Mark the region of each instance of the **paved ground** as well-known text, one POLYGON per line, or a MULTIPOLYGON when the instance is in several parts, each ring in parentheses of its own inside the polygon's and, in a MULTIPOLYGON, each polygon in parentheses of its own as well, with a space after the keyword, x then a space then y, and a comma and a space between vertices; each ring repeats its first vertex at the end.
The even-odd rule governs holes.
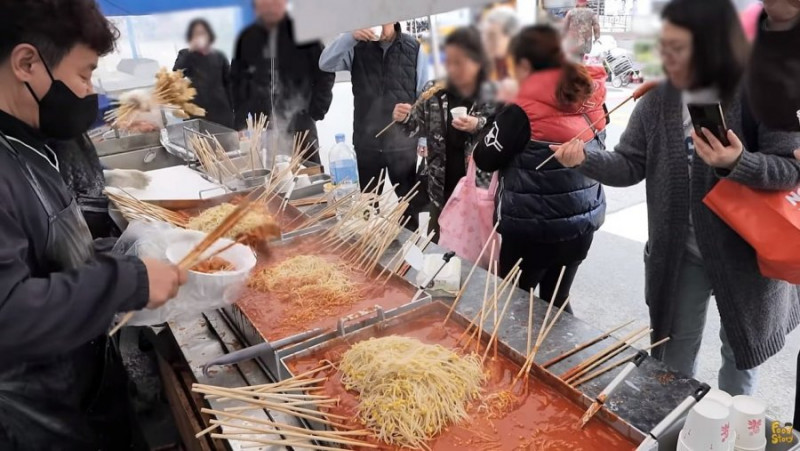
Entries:
MULTIPOLYGON (((632 318, 645 325, 648 318, 643 296, 644 285, 643 250, 647 235, 645 195, 645 182, 634 187, 623 189, 610 188, 606 190, 609 209, 606 223, 596 237, 588 258, 582 267, 574 286, 573 296, 575 315, 595 324, 602 329, 610 328, 632 318)), ((757 395, 769 403, 772 416, 781 421, 792 421, 796 357, 800 348, 800 332, 795 331, 788 339, 785 349, 762 366, 757 395)), ((708 312, 706 329, 700 355, 698 379, 716 386, 716 373, 720 364, 719 315, 714 302, 708 312)), ((609 131, 608 145, 613 146, 618 140, 626 120, 632 110, 631 105, 613 119, 609 131)), ((613 106, 617 100, 625 97, 626 92, 614 90, 609 96, 609 104, 613 106)))

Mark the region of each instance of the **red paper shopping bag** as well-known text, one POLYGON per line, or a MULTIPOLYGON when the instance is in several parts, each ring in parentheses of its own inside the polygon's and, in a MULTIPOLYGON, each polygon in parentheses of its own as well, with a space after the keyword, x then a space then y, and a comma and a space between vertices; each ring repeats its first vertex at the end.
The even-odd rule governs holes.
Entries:
POLYGON ((768 191, 758 190, 727 180, 722 180, 705 196, 704 203, 755 249, 758 256, 760 271, 766 277, 783 280, 800 285, 800 187, 789 191, 768 191))

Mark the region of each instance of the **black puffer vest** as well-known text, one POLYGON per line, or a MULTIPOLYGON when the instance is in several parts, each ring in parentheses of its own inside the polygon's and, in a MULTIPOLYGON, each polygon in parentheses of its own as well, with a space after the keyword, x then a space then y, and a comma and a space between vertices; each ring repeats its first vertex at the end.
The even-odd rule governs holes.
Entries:
MULTIPOLYGON (((526 148, 515 156, 508 167, 502 170, 496 203, 500 221, 499 232, 503 235, 513 235, 537 243, 555 243, 571 240, 597 231, 604 222, 606 207, 605 197, 601 184, 584 176, 577 170, 564 167, 554 159, 539 170, 535 168, 552 155, 548 142, 530 141, 526 148)), ((598 138, 586 144, 587 148, 602 146, 598 138)))
POLYGON ((357 151, 414 151, 417 139, 411 138, 399 127, 393 127, 379 138, 375 138, 376 134, 392 121, 392 113, 396 104, 401 103, 413 104, 416 100, 417 66, 420 44, 412 37, 402 33, 396 25, 397 37, 385 54, 379 42, 361 42, 356 45, 351 72, 354 98, 354 146, 357 151))

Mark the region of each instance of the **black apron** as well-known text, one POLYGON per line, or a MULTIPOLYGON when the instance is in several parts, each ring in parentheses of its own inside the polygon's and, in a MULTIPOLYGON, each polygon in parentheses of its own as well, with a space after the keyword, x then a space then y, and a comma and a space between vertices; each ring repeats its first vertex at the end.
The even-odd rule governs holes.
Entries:
MULTIPOLYGON (((67 354, 40 361, 23 362, 8 368, 0 368, 0 450, 113 450, 130 448, 131 434, 127 386, 124 371, 109 340, 104 335, 67 354)), ((83 265, 93 254, 92 237, 77 202, 73 199, 67 207, 62 209, 53 204, 43 190, 41 182, 25 160, 1 133, 0 151, 11 152, 48 216, 49 224, 44 266, 55 272, 73 269, 83 265)))

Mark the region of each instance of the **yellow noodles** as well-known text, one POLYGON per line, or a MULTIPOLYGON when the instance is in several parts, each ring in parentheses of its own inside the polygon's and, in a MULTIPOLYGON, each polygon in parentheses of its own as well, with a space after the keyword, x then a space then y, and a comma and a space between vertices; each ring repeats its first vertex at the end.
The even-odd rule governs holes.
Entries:
MULTIPOLYGON (((264 235, 260 238, 267 238, 280 236, 280 231, 277 225, 271 216, 262 211, 255 210, 247 213, 243 219, 226 234, 226 238, 235 239, 247 235, 264 235), (265 231, 268 233, 261 233, 265 231)), ((229 203, 224 203, 218 206, 210 208, 199 215, 189 220, 188 225, 189 229, 205 232, 211 232, 231 213, 236 209, 236 206, 229 203)))
POLYGON ((344 272, 339 270, 337 266, 317 256, 302 255, 294 257, 260 271, 252 276, 249 283, 251 288, 273 293, 282 300, 291 301, 290 320, 294 322, 304 322, 328 315, 328 308, 352 305, 360 300, 357 288, 344 272))
POLYGON ((426 443, 449 426, 467 418, 468 403, 479 397, 481 386, 484 380, 480 357, 474 354, 463 357, 442 346, 425 344, 416 339, 398 336, 390 336, 360 342, 351 347, 343 356, 339 369, 346 388, 360 393, 358 411, 359 418, 381 441, 396 446, 414 449, 427 449, 426 443))

